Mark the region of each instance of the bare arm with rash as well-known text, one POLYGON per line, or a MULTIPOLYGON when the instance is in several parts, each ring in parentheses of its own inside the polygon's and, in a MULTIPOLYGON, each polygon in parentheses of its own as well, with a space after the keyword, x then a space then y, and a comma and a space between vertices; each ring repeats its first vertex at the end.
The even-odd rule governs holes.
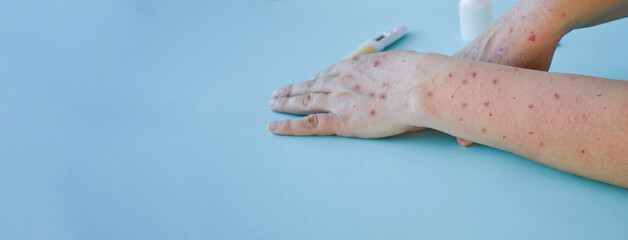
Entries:
POLYGON ((433 128, 460 137, 517 154, 555 168, 578 175, 624 187, 628 187, 628 126, 628 82, 577 75, 545 72, 467 60, 430 53, 426 54, 408 51, 394 51, 362 56, 342 61, 320 73, 312 80, 276 90, 269 104, 273 111, 310 115, 306 117, 270 123, 268 127, 274 134, 289 135, 335 135, 351 137, 374 138, 397 135, 418 127, 433 128))
MULTIPOLYGON (((550 67, 553 56, 560 39, 574 29, 596 25, 622 18, 628 16, 628 0, 593 1, 589 0, 521 0, 464 48, 454 55, 456 57, 524 68, 547 71, 550 67)), ((473 142, 458 137, 458 142, 464 146, 469 146, 473 142)))

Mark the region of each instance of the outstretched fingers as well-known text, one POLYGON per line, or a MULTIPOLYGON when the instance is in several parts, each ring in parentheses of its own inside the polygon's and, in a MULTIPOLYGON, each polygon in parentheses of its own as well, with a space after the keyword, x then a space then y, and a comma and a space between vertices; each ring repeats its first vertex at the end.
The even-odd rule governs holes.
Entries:
POLYGON ((314 79, 316 80, 311 80, 295 84, 292 84, 282 88, 273 91, 273 98, 287 97, 303 95, 309 93, 329 93, 330 91, 326 86, 322 86, 327 82, 323 79, 314 79))
POLYGON ((268 124, 268 129, 273 133, 279 135, 296 135, 300 136, 321 135, 332 135, 336 134, 341 124, 339 124, 340 119, 334 114, 328 114, 320 113, 318 114, 313 114, 305 117, 280 121, 276 121, 268 124))
POLYGON ((327 93, 306 93, 308 94, 291 97, 280 97, 269 101, 269 106, 273 111, 280 112, 295 114, 304 115, 315 113, 320 113, 329 112, 329 109, 332 96, 327 93))

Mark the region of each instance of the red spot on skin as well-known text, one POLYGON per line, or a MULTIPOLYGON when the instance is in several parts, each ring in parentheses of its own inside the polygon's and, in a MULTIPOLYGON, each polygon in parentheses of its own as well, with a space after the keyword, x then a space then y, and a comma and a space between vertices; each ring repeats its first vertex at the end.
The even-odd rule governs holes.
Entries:
POLYGON ((354 105, 353 104, 353 108, 356 108, 358 106, 354 105))
POLYGON ((387 55, 385 54, 383 54, 383 58, 385 59, 387 55))
POLYGON ((581 154, 585 154, 585 150, 583 149, 581 149, 581 154))
POLYGON ((514 71, 518 71, 518 67, 517 69, 515 66, 514 71))
POLYGON ((373 64, 373 67, 378 67, 380 63, 379 61, 375 61, 373 64))
POLYGON ((535 133, 532 131, 527 132, 531 135, 535 133))
POLYGON ((598 94, 595 96, 601 97, 602 95, 603 94, 598 94))
POLYGON ((374 116, 375 114, 375 110, 371 110, 370 113, 371 116, 374 116))
POLYGON ((502 139, 505 139, 507 137, 504 135, 503 134, 502 139))
POLYGON ((498 82, 497 78, 496 80, 495 78, 493 81, 492 79, 492 83, 496 85, 498 82))
POLYGON ((477 75, 477 73, 473 72, 472 75, 472 76, 474 79, 477 75))
POLYGON ((359 59, 357 58, 359 57, 356 56, 352 57, 353 62, 354 61, 357 61, 359 59))
POLYGON ((491 103, 487 101, 485 103, 484 101, 484 106, 487 106, 491 103))
POLYGON ((372 98, 376 97, 375 96, 375 93, 369 93, 369 97, 372 98))
POLYGON ((449 72, 448 77, 452 77, 452 73, 450 73, 449 72))
POLYGON ((465 85, 469 82, 465 79, 463 79, 462 82, 463 85, 465 85))
POLYGON ((382 100, 386 98, 386 94, 382 94, 384 93, 380 94, 380 97, 382 100))
POLYGON ((585 113, 584 115, 583 113, 582 118, 585 119, 586 117, 585 113))
POLYGON ((467 106, 467 103, 465 102, 464 104, 463 102, 461 106, 464 108, 468 107, 467 106))
POLYGON ((502 55, 503 53, 503 48, 499 48, 497 53, 498 55, 502 55))
POLYGON ((524 15, 520 18, 525 19, 526 16, 524 15))
POLYGON ((428 91, 427 94, 430 98, 432 95, 432 91, 428 91))
POLYGON ((463 118, 459 118, 459 121, 463 121, 463 118))
POLYGON ((406 61, 406 59, 402 59, 402 63, 405 63, 406 61))
POLYGON ((509 31, 509 33, 512 33, 513 32, 513 28, 510 28, 509 31))
POLYGON ((533 35, 529 37, 528 40, 534 42, 535 42, 536 37, 534 36, 536 35, 533 35))
POLYGON ((527 107, 531 109, 535 106, 532 104, 531 104, 527 107))
POLYGON ((540 142, 539 145, 540 147, 544 147, 544 143, 542 142, 540 142))
POLYGON ((552 12, 552 9, 550 7, 549 12, 552 12))
POLYGON ((385 87, 388 85, 385 83, 383 83, 382 86, 385 87))
POLYGON ((555 99, 559 99, 559 94, 557 93, 554 94, 555 99))
POLYGON ((566 18, 566 14, 563 12, 562 14, 561 12, 561 17, 564 18, 566 18))
POLYGON ((516 100, 516 98, 514 97, 511 99, 516 100))
POLYGON ((486 133, 487 130, 484 128, 480 131, 483 133, 486 133))
POLYGON ((455 95, 451 95, 451 98, 454 98, 455 95))
POLYGON ((355 91, 359 91, 361 88, 361 86, 359 85, 355 85, 354 88, 355 91))

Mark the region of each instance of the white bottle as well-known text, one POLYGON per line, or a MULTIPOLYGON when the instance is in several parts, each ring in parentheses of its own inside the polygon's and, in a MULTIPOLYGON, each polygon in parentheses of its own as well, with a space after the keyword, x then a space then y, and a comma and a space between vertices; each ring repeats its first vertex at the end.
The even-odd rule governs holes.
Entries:
POLYGON ((460 28, 462 36, 465 40, 472 40, 487 27, 492 23, 493 13, 493 8, 491 0, 461 0, 459 3, 460 25, 460 28))

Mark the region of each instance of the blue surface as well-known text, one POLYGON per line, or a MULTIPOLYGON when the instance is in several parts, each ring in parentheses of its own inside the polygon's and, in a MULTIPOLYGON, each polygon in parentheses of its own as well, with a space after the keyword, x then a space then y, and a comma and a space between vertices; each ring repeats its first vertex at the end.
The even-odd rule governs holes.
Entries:
MULTIPOLYGON (((269 111, 267 103, 273 89, 304 80, 343 57, 365 40, 394 25, 407 24, 410 34, 390 49, 407 49, 452 54, 465 45, 458 32, 457 1, 297 1, 133 1, 1 1, 0 8, 0 239, 448 239, 621 239, 628 236, 628 190, 570 175, 502 151, 483 146, 459 147, 454 138, 432 130, 383 139, 369 140, 333 137, 283 137, 271 135, 264 127, 268 121, 293 117, 269 111)), ((626 33, 628 19, 591 29, 577 30, 565 38, 557 52, 552 70, 628 80, 626 33)), ((513 5, 515 1, 494 1, 497 17, 513 5)))

